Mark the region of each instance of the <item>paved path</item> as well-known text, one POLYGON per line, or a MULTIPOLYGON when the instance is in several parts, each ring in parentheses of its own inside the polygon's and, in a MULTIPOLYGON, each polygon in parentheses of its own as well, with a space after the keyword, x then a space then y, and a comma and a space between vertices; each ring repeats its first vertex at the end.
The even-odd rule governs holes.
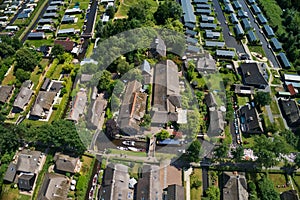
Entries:
POLYGON ((185 186, 186 190, 186 200, 191 200, 190 189, 190 176, 193 171, 193 170, 194 169, 190 168, 186 171, 184 171, 184 180, 186 183, 186 188, 185 186))
POLYGON ((270 105, 266 105, 265 107, 268 114, 269 119, 271 123, 274 123, 274 118, 271 110, 270 105))

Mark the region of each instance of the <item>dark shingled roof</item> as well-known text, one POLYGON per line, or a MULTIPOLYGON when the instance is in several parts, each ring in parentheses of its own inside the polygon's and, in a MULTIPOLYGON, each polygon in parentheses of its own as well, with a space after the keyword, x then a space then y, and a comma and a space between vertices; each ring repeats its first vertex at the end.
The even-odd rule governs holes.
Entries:
POLYGON ((288 100, 280 99, 279 101, 282 112, 283 115, 289 126, 294 127, 296 127, 300 125, 300 119, 299 108, 294 100, 288 100))
POLYGON ((9 99, 13 91, 14 87, 12 86, 0 86, 0 103, 6 103, 9 99))
POLYGON ((167 188, 167 199, 170 200, 184 200, 185 198, 184 187, 176 184, 172 184, 174 185, 169 185, 167 188))
POLYGON ((263 132, 263 130, 260 123, 258 118, 258 114, 255 108, 249 105, 246 105, 241 108, 240 107, 239 113, 241 124, 241 128, 242 132, 252 134, 258 133, 259 134, 263 132))
POLYGON ((46 78, 44 81, 43 85, 41 86, 41 90, 44 91, 46 91, 51 81, 49 78, 46 78))
POLYGON ((54 43, 54 45, 62 45, 65 51, 72 51, 72 50, 74 46, 74 42, 70 40, 55 40, 54 43))
POLYGON ((223 200, 244 200, 248 199, 249 193, 248 195, 247 188, 247 184, 246 179, 244 173, 230 172, 224 172, 223 175, 223 183, 222 194, 223 200))
POLYGON ((214 93, 209 92, 205 97, 205 102, 208 107, 216 107, 217 105, 217 103, 214 95, 212 94, 214 93))
POLYGON ((26 87, 22 87, 14 102, 13 106, 16 108, 23 110, 26 105, 28 104, 33 93, 33 90, 30 89, 26 87))
POLYGON ((28 191, 32 190, 34 183, 36 175, 32 173, 28 174, 22 173, 18 178, 18 186, 20 190, 24 190, 28 191))
POLYGON ((286 58, 286 54, 282 52, 280 52, 277 56, 279 60, 283 66, 283 67, 288 68, 292 67, 291 66, 291 65, 287 57, 286 58))
POLYGON ((16 164, 15 164, 11 162, 8 167, 4 177, 4 180, 11 183, 14 181, 16 174, 16 164))
POLYGON ((244 84, 247 85, 253 86, 257 88, 265 88, 268 84, 264 77, 263 76, 260 71, 257 63, 244 63, 240 65, 240 69, 244 84))
POLYGON ((33 151, 25 149, 18 154, 17 169, 18 172, 35 173, 35 171, 39 168, 39 164, 41 153, 40 151, 33 151))
POLYGON ((209 127, 207 133, 208 136, 211 137, 215 137, 219 136, 223 133, 225 124, 224 117, 223 113, 221 111, 215 110, 210 110, 209 113, 209 121, 210 119, 209 127))
POLYGON ((289 191, 285 191, 280 194, 280 199, 283 200, 299 200, 297 193, 297 191, 295 190, 287 190, 289 191))
POLYGON ((144 165, 142 169, 142 174, 138 181, 136 188, 136 199, 150 200, 154 200, 156 199, 161 200, 162 198, 162 189, 160 185, 160 167, 155 165, 144 165))
POLYGON ((55 162, 55 169, 61 172, 66 172, 75 173, 76 168, 79 160, 79 158, 70 157, 70 156, 58 153, 57 153, 54 158, 55 162))
POLYGON ((46 111, 49 111, 53 103, 54 99, 56 95, 56 92, 54 92, 40 91, 37 97, 34 105, 31 111, 31 115, 39 117, 43 117, 44 115, 42 114, 46 111))
POLYGON ((166 46, 163 40, 159 37, 157 37, 153 42, 151 46, 152 50, 155 50, 155 53, 163 57, 167 56, 166 55, 166 46))
POLYGON ((66 200, 69 188, 69 181, 66 176, 61 175, 53 173, 46 173, 45 176, 43 183, 39 191, 37 199, 40 200, 66 200))

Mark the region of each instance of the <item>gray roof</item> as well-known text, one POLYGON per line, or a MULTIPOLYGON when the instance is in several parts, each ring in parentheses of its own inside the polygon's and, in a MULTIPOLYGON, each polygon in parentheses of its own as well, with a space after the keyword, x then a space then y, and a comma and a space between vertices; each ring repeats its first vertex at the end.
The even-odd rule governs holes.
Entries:
POLYGON ((243 83, 246 85, 248 85, 260 88, 262 87, 262 88, 266 87, 268 83, 267 82, 259 69, 259 67, 257 63, 244 63, 240 65, 241 74, 243 79, 243 83))
POLYGON ((80 82, 83 83, 91 81, 93 77, 93 75, 89 74, 82 74, 80 78, 80 82))
POLYGON ((28 104, 33 93, 33 90, 30 89, 26 87, 22 87, 14 102, 13 106, 22 110, 24 109, 24 107, 28 104))
POLYGON ((275 36, 275 34, 272 28, 268 25, 264 25, 263 28, 265 32, 267 37, 270 38, 275 36))
POLYGON ((37 97, 34 105, 31 111, 31 115, 39 117, 43 117, 45 115, 43 115, 45 111, 49 111, 53 103, 54 99, 56 95, 56 92, 40 91, 37 97))
POLYGON ((245 18, 243 18, 242 21, 242 23, 241 23, 244 29, 246 30, 250 30, 252 27, 249 20, 245 18))
POLYGON ((28 39, 39 38, 39 39, 43 39, 45 37, 45 33, 43 32, 30 32, 28 35, 28 39))
POLYGON ((143 72, 147 72, 145 73, 151 74, 151 68, 149 62, 146 60, 144 60, 141 66, 142 73, 143 72))
POLYGON ((195 12, 201 14, 206 14, 211 15, 212 12, 211 9, 199 9, 197 8, 195 12))
POLYGON ((275 51, 278 51, 282 49, 282 45, 281 44, 278 40, 278 39, 274 37, 270 39, 271 44, 275 51))
POLYGON ((62 19, 62 23, 74 23, 75 19, 76 18, 69 15, 64 15, 62 19))
POLYGON ((288 58, 287 58, 285 53, 282 52, 278 54, 279 61, 280 61, 284 68, 285 67, 286 68, 290 68, 291 66, 290 62, 289 62, 288 58))
POLYGON ((217 25, 212 23, 202 23, 201 21, 200 26, 200 28, 207 29, 216 29, 217 25))
POLYGON ((239 9, 241 10, 238 10, 238 17, 243 18, 248 18, 248 13, 243 10, 239 9))
POLYGON ((156 53, 157 53, 161 56, 165 57, 166 55, 166 46, 163 40, 159 37, 157 37, 152 44, 152 49, 155 49, 156 53))
POLYGON ((230 19, 233 24, 237 24, 239 21, 235 13, 231 13, 230 15, 230 19))
POLYGON ((200 72, 207 72, 207 73, 211 72, 215 72, 217 69, 216 62, 213 58, 209 53, 206 53, 205 56, 201 57, 200 56, 197 62, 197 70, 200 72))
POLYGON ((241 124, 241 131, 245 133, 251 134, 255 134, 257 133, 259 134, 263 132, 263 130, 260 122, 259 121, 259 117, 255 107, 248 105, 246 105, 241 108, 240 107, 239 113, 241 124))
POLYGON ((233 58, 235 55, 235 51, 225 50, 216 50, 216 55, 222 57, 228 57, 233 58))
POLYGON ((208 2, 208 0, 193 0, 194 3, 199 4, 207 4, 208 2))
POLYGON ((57 6, 48 6, 46 10, 47 11, 56 11, 60 8, 57 6))
POLYGON ((225 46, 225 42, 210 41, 206 40, 205 42, 205 46, 212 47, 224 47, 225 46))
POLYGON ((69 28, 67 29, 61 29, 57 32, 58 36, 60 34, 74 34, 75 33, 75 29, 73 28, 69 28))
POLYGON ((258 14, 261 13, 261 9, 256 5, 258 4, 254 4, 252 5, 252 9, 254 13, 254 14, 258 14))
POLYGON ((11 183, 14 181, 16 174, 16 164, 15 164, 11 162, 8 167, 3 179, 3 180, 7 181, 11 183))
POLYGON ((236 24, 234 28, 235 31, 238 36, 244 35, 245 32, 244 31, 240 24, 236 24))
POLYGON ((67 196, 69 188, 69 180, 65 176, 53 173, 46 173, 45 176, 43 183, 39 191, 38 195, 37 200, 63 200, 67 199, 67 196))
POLYGON ((283 115, 285 119, 289 126, 296 127, 298 127, 300 124, 300 113, 299 108, 297 104, 294 100, 290 100, 280 99, 279 101, 282 112, 283 115))
POLYGON ((194 45, 198 43, 198 39, 193 38, 189 37, 187 37, 186 40, 187 43, 195 44, 194 45))
POLYGON ((187 36, 188 35, 194 36, 198 34, 196 31, 194 31, 187 29, 186 32, 187 36))
POLYGON ((204 22, 213 22, 215 18, 211 16, 203 15, 201 15, 201 21, 204 22))
POLYGON ((55 169, 61 172, 66 172, 75 173, 75 169, 76 169, 79 158, 71 157, 70 156, 58 153, 57 153, 54 158, 55 164, 55 169))
POLYGON ((161 200, 162 198, 162 189, 160 185, 160 167, 155 165, 144 165, 142 169, 142 174, 141 178, 138 179, 138 181, 136 189, 136 199, 154 200, 161 200))
POLYGON ((215 39, 219 38, 221 34, 219 33, 221 32, 215 32, 211 30, 205 30, 205 37, 211 39, 215 39))
POLYGON ((232 4, 233 2, 233 7, 236 9, 241 9, 242 8, 241 4, 237 1, 233 1, 232 4))
POLYGON ((167 199, 170 200, 184 200, 185 198, 185 192, 184 187, 180 185, 172 184, 167 187, 167 199))
POLYGON ((196 8, 203 9, 210 9, 211 8, 211 4, 196 4, 196 8))
POLYGON ((105 114, 104 112, 107 105, 107 101, 105 100, 100 96, 95 100, 92 111, 92 114, 91 121, 93 125, 97 127, 100 121, 101 117, 101 116, 105 114))
POLYGON ((105 170, 103 178, 103 183, 100 192, 100 199, 111 200, 109 199, 118 200, 116 199, 124 200, 128 199, 129 187, 128 189, 129 184, 129 180, 128 167, 122 164, 114 164, 110 163, 105 170))
POLYGON ((85 107, 87 102, 87 96, 86 91, 82 90, 78 92, 77 93, 75 99, 73 101, 73 105, 70 112, 68 119, 74 121, 78 122, 79 119, 84 112, 85 107))
POLYGON ((192 23, 196 23, 196 16, 195 16, 193 7, 190 0, 181 0, 181 3, 183 11, 184 22, 186 23, 188 22, 192 23))
POLYGON ((41 85, 41 90, 47 91, 45 90, 47 90, 49 85, 51 81, 49 78, 45 78, 45 79, 42 86, 41 85))
POLYGON ((32 190, 34 184, 35 178, 36 177, 34 173, 21 173, 19 177, 18 178, 18 185, 19 189, 28 191, 32 190))
POLYGON ((211 137, 215 137, 220 136, 221 133, 223 133, 225 124, 224 117, 223 113, 221 111, 215 110, 210 110, 209 113, 209 117, 210 121, 209 126, 207 133, 208 136, 211 137))
POLYGON ((14 87, 12 86, 0 86, 0 102, 2 103, 6 103, 10 97, 13 91, 14 87))
POLYGON ((233 13, 234 11, 234 10, 231 4, 229 3, 227 4, 225 4, 225 11, 228 13, 233 13))
POLYGON ((247 37, 248 41, 251 43, 257 41, 258 41, 258 37, 257 39, 255 32, 254 34, 254 31, 250 30, 249 32, 248 30, 247 37))
POLYGON ((198 53, 200 52, 200 48, 196 46, 192 45, 188 45, 187 47, 187 51, 189 52, 198 53))
POLYGON ((45 13, 43 16, 43 18, 54 18, 58 17, 58 14, 56 13, 45 13))
POLYGON ((25 149, 18 154, 17 166, 17 170, 18 172, 33 173, 38 169, 40 164, 40 160, 41 152, 39 151, 33 151, 26 149, 25 149))
POLYGON ((212 107, 216 107, 217 105, 217 104, 214 94, 211 92, 209 92, 205 97, 205 101, 206 105, 210 108, 212 107))
POLYGON ((223 200, 229 200, 227 199, 234 200, 244 200, 248 199, 247 184, 246 178, 244 173, 230 172, 224 172, 223 175, 223 187, 222 191, 223 195, 223 200))
POLYGON ((265 18, 263 14, 259 14, 258 13, 257 18, 260 24, 267 24, 268 22, 266 18, 265 18))

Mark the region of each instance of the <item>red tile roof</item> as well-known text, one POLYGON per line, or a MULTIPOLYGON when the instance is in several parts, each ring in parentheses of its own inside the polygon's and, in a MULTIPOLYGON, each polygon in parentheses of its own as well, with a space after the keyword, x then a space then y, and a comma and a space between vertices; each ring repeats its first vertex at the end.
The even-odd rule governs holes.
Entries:
POLYGON ((296 92, 292 84, 290 84, 287 86, 289 93, 290 91, 291 96, 293 96, 297 93, 296 92))

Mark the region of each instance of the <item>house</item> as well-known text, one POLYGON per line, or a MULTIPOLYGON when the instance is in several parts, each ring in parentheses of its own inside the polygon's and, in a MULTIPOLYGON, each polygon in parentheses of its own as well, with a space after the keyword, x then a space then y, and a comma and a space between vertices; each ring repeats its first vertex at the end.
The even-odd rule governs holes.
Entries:
POLYGON ((43 18, 39 20, 38 23, 38 24, 42 24, 40 25, 45 24, 52 24, 53 22, 54 21, 50 18, 44 18, 46 19, 43 18))
POLYGON ((168 185, 168 187, 164 189, 164 196, 165 198, 163 199, 172 200, 183 200, 185 199, 185 195, 184 188, 185 187, 175 184, 171 185, 168 185))
POLYGON ((75 45, 75 43, 73 41, 69 40, 55 40, 54 43, 54 45, 61 45, 64 49, 65 51, 70 52, 72 51, 75 45))
POLYGON ((135 80, 130 82, 129 82, 126 87, 124 95, 122 101, 119 113, 118 122, 120 128, 122 133, 126 135, 134 135, 138 133, 140 129, 139 124, 143 117, 146 111, 147 95, 146 93, 140 92, 142 85, 141 83, 135 80))
POLYGON ((64 4, 63 1, 52 1, 51 3, 50 1, 50 6, 56 6, 54 5, 60 6, 64 4))
POLYGON ((241 4, 239 2, 235 0, 235 1, 232 2, 233 4, 234 9, 238 10, 242 8, 241 4))
POLYGON ((56 13, 45 13, 42 18, 46 19, 49 18, 58 18, 58 14, 56 13))
POLYGON ((119 199, 126 200, 133 199, 133 195, 134 194, 130 193, 129 186, 129 180, 128 167, 122 164, 117 164, 109 163, 104 172, 102 186, 99 192, 100 193, 99 197, 101 197, 99 199, 107 200, 114 199, 119 199))
POLYGON ((152 77, 151 68, 149 62, 146 60, 144 60, 141 66, 141 68, 143 79, 143 84, 150 84, 151 82, 152 77))
POLYGON ((230 19, 233 24, 238 24, 239 22, 239 21, 235 13, 230 13, 230 19))
POLYGON ((211 9, 211 4, 196 4, 196 8, 199 9, 211 9))
POLYGON ((291 66, 291 65, 287 57, 286 58, 286 54, 282 52, 280 52, 277 56, 277 57, 279 61, 282 66, 282 67, 286 68, 290 68, 291 66))
POLYGON ((193 38, 189 37, 188 38, 187 36, 186 41, 188 44, 197 45, 198 43, 198 39, 193 38))
POLYGON ((270 43, 274 51, 278 51, 282 50, 282 45, 281 44, 276 37, 274 37, 270 39, 270 43))
POLYGON ((19 29, 19 27, 17 26, 7 26, 5 29, 5 30, 10 31, 18 31, 19 29))
POLYGON ((80 171, 81 163, 80 164, 80 160, 77 156, 77 158, 66 155, 60 153, 56 153, 54 157, 55 165, 54 170, 55 168, 55 171, 62 174, 69 173, 74 174, 80 171))
POLYGON ((257 63, 242 63, 239 68, 240 70, 243 81, 243 84, 250 86, 255 86, 253 87, 263 89, 265 88, 269 85, 261 72, 257 63))
POLYGON ((209 23, 213 23, 215 19, 214 17, 205 15, 203 15, 205 14, 201 15, 201 21, 204 22, 209 23))
POLYGON ((142 174, 138 181, 136 188, 136 199, 151 200, 155 199, 158 200, 162 200, 162 189, 160 185, 160 167, 155 165, 143 165, 142 172, 142 174))
POLYGON ((80 66, 82 66, 86 64, 91 64, 98 65, 98 62, 93 59, 87 58, 85 58, 80 62, 80 66))
POLYGON ((17 19, 26 19, 30 17, 30 13, 22 12, 19 14, 18 13, 17 19))
POLYGON ((205 30, 205 37, 209 39, 219 39, 221 34, 219 33, 221 32, 215 32, 211 30, 205 30))
POLYGON ((3 104, 8 103, 8 102, 10 99, 12 95, 14 90, 14 86, 0 86, 0 104, 3 104))
POLYGON ((245 18, 243 18, 241 22, 242 26, 244 29, 244 30, 248 31, 252 29, 252 27, 249 20, 245 18))
POLYGON ((103 96, 98 96, 93 105, 91 120, 91 125, 92 123, 93 128, 97 128, 99 127, 99 123, 101 120, 101 116, 102 118, 105 114, 105 109, 107 105, 107 101, 103 99, 103 96))
POLYGON ((248 18, 248 13, 245 11, 241 9, 239 11, 238 9, 238 14, 237 14, 239 18, 248 18))
POLYGON ((68 120, 69 120, 73 121, 78 122, 78 121, 84 113, 87 101, 87 94, 85 90, 86 89, 82 89, 78 92, 77 93, 75 99, 73 100, 73 104, 71 110, 69 114, 68 120))
POLYGON ((57 35, 74 35, 75 33, 75 29, 73 28, 70 28, 66 29, 62 29, 58 30, 57 35))
POLYGON ((287 190, 289 191, 285 191, 280 194, 280 199, 283 200, 299 200, 299 198, 296 190, 287 190))
POLYGON ((250 30, 249 32, 248 30, 247 36, 246 34, 249 43, 254 44, 258 42, 259 40, 254 32, 255 31, 250 30))
POLYGON ((247 0, 247 3, 251 5, 254 4, 256 4, 256 0, 247 0))
POLYGON ((208 0, 194 0, 193 2, 197 4, 208 4, 208 0))
POLYGON ((61 23, 65 24, 70 23, 75 23, 76 16, 75 18, 75 16, 65 15, 64 15, 62 19, 61 23))
POLYGON ((195 37, 198 33, 195 31, 194 31, 187 29, 186 31, 186 35, 193 37, 195 37))
POLYGON ((33 39, 37 40, 40 39, 44 39, 46 37, 44 32, 31 32, 29 33, 27 38, 29 39, 33 39))
POLYGON ((109 21, 110 17, 110 16, 105 13, 102 15, 102 22, 105 23, 109 21))
POLYGON ((53 173, 46 173, 45 176, 44 180, 38 194, 37 200, 63 200, 67 199, 67 198, 70 182, 67 177, 59 174, 53 173))
POLYGON ((255 15, 260 14, 261 13, 261 9, 259 8, 257 4, 252 4, 251 7, 252 10, 255 15))
POLYGON ((225 50, 216 50, 216 56, 220 58, 227 58, 232 59, 234 58, 236 54, 235 51, 225 50))
POLYGON ((212 10, 210 9, 198 9, 198 7, 195 11, 195 13, 200 14, 211 15, 212 14, 212 10))
POLYGON ((196 67, 198 71, 198 72, 203 73, 213 73, 217 71, 216 61, 213 58, 209 53, 205 53, 203 57, 199 57, 197 63, 197 67, 196 67))
POLYGON ((194 9, 191 3, 191 0, 180 0, 181 2, 181 4, 183 12, 183 19, 184 23, 190 23, 195 24, 196 22, 196 17, 194 13, 194 9))
POLYGON ((49 32, 51 32, 55 31, 55 28, 50 25, 45 25, 41 26, 39 25, 36 29, 36 31, 49 32))
POLYGON ((237 24, 234 26, 234 30, 237 37, 243 37, 245 33, 243 29, 240 24, 237 24))
POLYGON ((284 79, 285 81, 300 82, 300 76, 299 75, 289 74, 284 74, 284 79))
POLYGON ((268 25, 264 25, 263 28, 263 30, 267 37, 270 38, 275 37, 275 34, 272 28, 268 25))
POLYGON ((195 27, 195 24, 187 22, 187 23, 184 24, 185 27, 191 29, 192 31, 195 27))
POLYGON ((280 98, 279 100, 279 104, 283 115, 287 123, 290 127, 299 127, 300 123, 300 119, 299 108, 297 104, 294 100, 287 100, 280 98))
POLYGON ((218 110, 210 109, 209 112, 209 119, 210 123, 207 131, 207 135, 210 137, 217 137, 223 134, 225 127, 226 122, 225 122, 224 118, 224 114, 220 111, 218 110))
POLYGON ((230 3, 226 3, 228 4, 225 4, 225 12, 228 13, 234 13, 234 11, 235 11, 230 3))
POLYGON ((222 180, 222 195, 221 193, 222 200, 244 200, 248 199, 249 195, 247 189, 247 181, 245 175, 245 173, 241 172, 223 172, 222 180))
POLYGON ((48 6, 46 10, 47 13, 56 13, 59 9, 60 8, 56 5, 57 6, 48 6))
POLYGON ((41 91, 39 92, 34 105, 33 106, 30 114, 32 118, 46 118, 49 112, 52 107, 53 102, 56 95, 56 92, 45 91, 41 91))
POLYGON ((190 53, 199 53, 200 52, 200 48, 196 46, 192 45, 187 45, 187 47, 186 51, 190 53))
POLYGON ((257 19, 261 25, 264 25, 268 23, 267 19, 265 18, 263 14, 258 14, 257 17, 257 19))
POLYGON ((21 173, 18 177, 18 188, 21 190, 26 191, 30 191, 34 188, 33 187, 35 181, 36 175, 33 173, 21 173))
POLYGON ((13 111, 16 112, 21 112, 25 110, 25 108, 28 104, 30 100, 32 95, 33 95, 34 91, 27 87, 22 87, 14 102, 13 107, 13 111))
POLYGON ((179 84, 178 67, 172 60, 167 60, 163 63, 158 63, 154 68, 154 73, 152 103, 152 109, 151 113, 152 120, 152 124, 156 126, 161 126, 170 121, 178 121, 178 115, 177 111, 181 106, 181 97, 179 88, 179 84))
POLYGON ((221 47, 221 48, 225 46, 225 42, 212 41, 206 40, 205 42, 205 46, 210 47, 221 47))
POLYGON ((42 160, 43 154, 39 151, 33 151, 26 149, 25 149, 18 153, 16 168, 17 173, 37 173, 37 171, 39 171, 41 163, 41 158, 42 160))
POLYGON ((247 86, 236 84, 234 86, 235 90, 233 91, 237 94, 242 95, 254 95, 254 87, 252 86, 247 86))
POLYGON ((11 162, 8 167, 3 179, 5 182, 10 183, 14 182, 16 176, 17 170, 16 171, 17 167, 16 164, 12 162, 11 162))
POLYGON ((82 74, 80 78, 80 83, 86 83, 91 81, 93 77, 93 75, 91 74, 82 74))
POLYGON ((205 23, 201 22, 200 24, 200 28, 203 29, 216 29, 217 25, 212 23, 205 23))
POLYGON ((45 79, 40 89, 42 91, 46 91, 47 90, 49 85, 50 85, 51 81, 49 78, 45 78, 45 79))
POLYGON ((82 10, 79 8, 74 8, 70 9, 67 9, 65 12, 65 14, 78 14, 82 13, 82 10))
POLYGON ((246 105, 240 108, 238 112, 239 112, 241 126, 240 124, 241 131, 244 133, 251 134, 259 134, 263 133, 263 129, 257 112, 254 106, 249 104, 250 105, 246 105))
POLYGON ((152 42, 151 46, 151 50, 150 50, 152 54, 153 57, 162 56, 160 57, 165 57, 166 55, 166 46, 163 40, 159 37, 158 37, 152 42))

